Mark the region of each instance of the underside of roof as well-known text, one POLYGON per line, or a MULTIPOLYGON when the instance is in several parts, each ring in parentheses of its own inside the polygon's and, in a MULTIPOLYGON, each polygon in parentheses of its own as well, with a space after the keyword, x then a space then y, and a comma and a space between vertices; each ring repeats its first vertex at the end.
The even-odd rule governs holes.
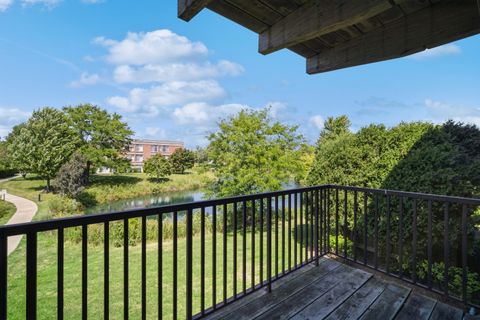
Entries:
POLYGON ((207 8, 259 34, 259 53, 267 54, 286 48, 306 58, 306 72, 312 74, 401 57, 480 33, 480 0, 178 0, 178 16, 187 22, 203 9, 207 8))

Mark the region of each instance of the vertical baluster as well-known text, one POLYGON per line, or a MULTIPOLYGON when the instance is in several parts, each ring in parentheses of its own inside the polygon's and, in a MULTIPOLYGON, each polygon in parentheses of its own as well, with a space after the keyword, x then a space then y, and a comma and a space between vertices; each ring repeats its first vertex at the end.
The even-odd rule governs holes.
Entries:
POLYGON ((299 253, 300 263, 302 266, 303 262, 303 246, 304 242, 303 241, 303 231, 304 227, 303 222, 303 194, 304 193, 300 192, 299 197, 300 221, 300 248, 299 253))
POLYGON ((246 294, 246 261, 247 257, 246 250, 247 252, 246 244, 247 232, 246 234, 247 226, 247 218, 246 201, 244 200, 242 204, 242 282, 243 294, 246 294))
POLYGON ((354 191, 354 210, 353 215, 354 213, 353 220, 354 218, 353 225, 353 258, 355 262, 357 261, 357 257, 358 239, 358 230, 357 226, 358 206, 358 196, 357 191, 354 191))
POLYGON ((178 213, 176 210, 174 213, 173 211, 173 315, 172 315, 174 320, 178 318, 177 310, 179 309, 177 307, 178 289, 177 277, 178 259, 178 213))
MULTIPOLYGON (((37 232, 27 233, 27 241, 26 264, 26 318, 34 320, 37 316, 36 312, 37 300, 37 232)), ((82 299, 82 311, 84 311, 83 307, 86 300, 82 299)), ((82 259, 84 258, 83 251, 82 252, 82 259)), ((82 313, 82 316, 85 317, 85 313, 82 313)), ((82 275, 84 271, 85 271, 82 267, 82 275)), ((84 294, 84 288, 81 293, 84 294)), ((82 289, 83 287, 83 280, 82 282, 82 289)), ((7 290, 3 293, 6 294, 7 290)))
POLYGON ((462 299, 465 304, 467 304, 467 249, 468 251, 467 244, 467 205, 463 203, 462 208, 462 299))
POLYGON ((449 274, 448 270, 449 266, 449 245, 450 247, 449 240, 449 203, 445 201, 444 208, 444 294, 447 298, 449 294, 448 286, 449 282, 449 274))
POLYGON ((297 264, 298 258, 297 260, 298 254, 297 256, 298 238, 298 219, 297 210, 298 204, 297 197, 297 193, 295 193, 293 194, 294 200, 294 267, 297 268, 297 264))
POLYGON ((386 232, 386 273, 389 274, 390 272, 390 258, 391 254, 390 235, 391 214, 390 205, 390 195, 387 195, 386 198, 387 221, 386 232))
POLYGON ((319 266, 319 218, 319 189, 315 190, 315 237, 315 252, 316 262, 316 266, 319 266))
POLYGON ((348 222, 347 218, 348 214, 348 191, 346 190, 344 190, 344 236, 344 258, 347 259, 348 259, 348 222))
MULTIPOLYGON (((107 320, 109 319, 109 223, 108 221, 104 223, 104 319, 107 320)), ((62 238, 63 236, 63 229, 62 231, 62 238)))
POLYGON ((279 272, 278 259, 279 261, 278 241, 278 229, 279 211, 278 196, 275 196, 275 243, 275 278, 278 278, 279 272))
POLYGON ((238 251, 237 242, 237 213, 238 207, 237 202, 234 202, 233 213, 233 247, 232 251, 233 255, 233 275, 232 273, 233 279, 233 296, 235 300, 237 296, 237 249, 238 251))
POLYGON ((147 234, 146 227, 146 216, 142 216, 141 221, 141 306, 142 310, 141 312, 143 320, 146 320, 146 316, 147 312, 146 307, 147 307, 146 288, 146 275, 147 277, 146 270, 146 232, 147 234))
MULTIPOLYGON (((64 229, 60 228, 58 231, 57 240, 57 319, 64 319, 64 229)), ((108 304, 106 308, 108 312, 108 304)), ((108 320, 108 317, 104 317, 104 318, 108 320)), ((107 288, 109 287, 104 287, 107 288)))
POLYGON ((217 228, 216 230, 217 224, 217 214, 216 210, 217 206, 215 204, 212 208, 212 306, 215 311, 216 307, 216 302, 217 298, 216 297, 216 280, 217 274, 216 267, 216 248, 217 250, 216 238, 217 228))
POLYGON ((412 272, 413 282, 416 283, 417 281, 417 265, 416 261, 417 251, 417 235, 418 237, 417 230, 417 199, 413 199, 413 222, 412 227, 413 231, 413 235, 412 262, 412 272))
POLYGON ((192 209, 188 209, 186 213, 186 316, 187 320, 192 319, 193 313, 192 309, 193 293, 193 247, 193 213, 192 209))
POLYGON ((399 212, 399 258, 400 278, 403 278, 403 223, 404 205, 403 207, 404 202, 404 198, 400 196, 399 202, 400 200, 399 207, 400 205, 399 212))
POLYGON ((224 204, 223 207, 223 299, 225 306, 227 303, 227 208, 228 210, 227 204, 224 204))
POLYGON ((282 272, 284 275, 285 271, 285 195, 282 195, 282 272))
POLYGON ((379 234, 378 225, 379 203, 379 198, 378 194, 375 194, 375 201, 374 228, 374 265, 375 269, 378 269, 378 238, 379 234))
POLYGON ((304 192, 305 202, 304 206, 305 208, 305 262, 308 262, 309 258, 309 211, 309 203, 308 192, 306 192, 305 194, 304 192))
POLYGON ((256 210, 255 205, 255 200, 252 200, 251 203, 252 208, 251 225, 251 289, 254 290, 255 288, 255 226, 256 222, 255 213, 256 210))
POLYGON ((335 188, 335 253, 338 257, 339 249, 339 204, 339 189, 337 188, 335 188))
POLYGON ((321 190, 317 190, 317 197, 319 197, 317 200, 317 204, 319 207, 320 212, 319 213, 319 220, 317 228, 319 229, 318 232, 320 251, 322 255, 326 253, 325 252, 323 242, 323 214, 324 216, 323 200, 324 188, 319 189, 321 190))
POLYGON ((200 253, 201 258, 200 265, 201 265, 200 269, 201 273, 200 277, 201 285, 200 292, 201 290, 201 314, 203 315, 205 312, 205 209, 203 206, 201 209, 201 218, 200 224, 201 232, 200 236, 201 238, 200 242, 201 246, 201 255, 200 253))
POLYGON ((157 247, 158 273, 158 303, 158 319, 163 319, 163 214, 158 214, 157 217, 158 237, 157 241, 158 241, 157 247))
POLYGON ((312 259, 313 261, 315 252, 314 239, 315 234, 314 233, 315 218, 314 203, 314 193, 312 190, 310 193, 310 219, 311 217, 310 226, 310 236, 311 234, 310 241, 310 253, 311 261, 312 259))
POLYGON ((432 287, 432 201, 428 199, 428 236, 427 234, 428 241, 427 245, 428 265, 427 278, 428 288, 431 289, 432 287))
POLYGON ((365 191, 363 194, 363 204, 364 224, 364 240, 363 238, 364 244, 364 262, 363 260, 364 265, 367 265, 367 251, 368 231, 368 225, 367 206, 367 194, 365 191))
POLYGON ((262 197, 260 200, 260 209, 259 207, 260 213, 259 211, 260 219, 260 243, 259 248, 260 246, 260 254, 259 252, 260 259, 259 263, 260 283, 262 287, 263 285, 263 279, 264 281, 263 274, 263 260, 264 250, 263 246, 264 240, 264 200, 262 197))
POLYGON ((291 194, 288 194, 288 270, 291 271, 291 236, 292 232, 291 228, 292 210, 291 202, 292 196, 291 194))
POLYGON ((271 292, 271 285, 272 257, 272 247, 272 233, 271 235, 272 229, 272 223, 271 216, 272 210, 271 197, 268 197, 267 200, 267 274, 268 292, 271 292))
MULTIPOLYGON (((83 225, 82 228, 82 319, 88 319, 88 225, 83 225)), ((27 317, 26 317, 30 319, 34 318, 27 317)))
POLYGON ((328 252, 331 252, 330 244, 331 226, 331 216, 330 207, 331 205, 330 200, 331 202, 330 195, 330 189, 327 189, 327 201, 326 199, 327 208, 326 213, 327 211, 327 229, 326 227, 327 233, 327 244, 328 252))
POLYGON ((0 234, 0 292, 3 292, 3 294, 0 294, 0 319, 7 319, 7 288, 8 266, 8 238, 4 234, 0 234))
POLYGON ((129 315, 129 238, 128 240, 129 234, 129 230, 128 219, 124 219, 124 255, 123 253, 124 259, 124 263, 123 261, 124 267, 124 319, 128 319, 129 315))

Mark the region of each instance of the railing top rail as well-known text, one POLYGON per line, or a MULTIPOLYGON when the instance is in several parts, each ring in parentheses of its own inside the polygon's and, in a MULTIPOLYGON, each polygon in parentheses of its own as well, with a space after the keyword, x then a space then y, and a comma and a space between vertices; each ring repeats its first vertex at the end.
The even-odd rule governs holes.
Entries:
POLYGON ((170 205, 165 205, 156 207, 99 214, 95 214, 62 218, 18 224, 0 226, 0 236, 11 236, 33 232, 38 232, 94 224, 153 215, 199 209, 207 207, 229 204, 236 202, 249 201, 268 198, 269 197, 292 194, 330 188, 353 191, 365 192, 373 194, 379 194, 413 198, 425 200, 474 205, 480 205, 480 199, 448 196, 411 192, 382 189, 375 189, 359 187, 334 185, 330 184, 284 190, 247 195, 208 200, 170 205))
POLYGON ((480 205, 480 198, 471 198, 452 196, 440 195, 424 193, 414 192, 401 191, 385 189, 376 189, 360 187, 348 186, 343 186, 339 185, 329 184, 321 187, 332 188, 336 188, 344 190, 357 191, 370 193, 375 194, 379 194, 395 196, 412 198, 444 202, 464 204, 475 205, 480 205))
POLYGON ((284 195, 317 190, 324 188, 326 187, 322 185, 291 189, 247 195, 221 198, 219 199, 205 200, 147 208, 98 214, 84 215, 40 221, 0 226, 0 236, 12 236, 22 234, 26 234, 30 232, 36 232, 56 230, 62 228, 77 227, 85 225, 95 224, 154 215, 168 213, 192 210, 244 201, 249 201, 284 195))

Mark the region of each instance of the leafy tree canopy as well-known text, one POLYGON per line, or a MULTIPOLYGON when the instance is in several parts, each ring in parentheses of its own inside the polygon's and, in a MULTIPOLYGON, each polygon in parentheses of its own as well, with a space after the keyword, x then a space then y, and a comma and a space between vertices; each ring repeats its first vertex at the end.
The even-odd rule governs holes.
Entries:
POLYGON ((127 150, 131 141, 131 137, 134 132, 128 127, 127 123, 123 122, 120 115, 115 113, 111 114, 97 106, 89 104, 85 104, 72 107, 65 107, 64 110, 68 118, 68 122, 81 141, 79 150, 87 159, 87 171, 89 172, 91 166, 104 166, 112 168, 121 166, 122 158, 122 151, 127 150))
POLYGON ((172 174, 172 166, 169 160, 168 160, 160 154, 157 154, 144 161, 144 172, 155 178, 159 179, 164 178, 172 174))
POLYGON ((83 190, 86 184, 86 165, 87 161, 84 155, 78 153, 74 153, 67 163, 62 165, 53 182, 55 189, 60 193, 69 197, 74 198, 83 190))
POLYGON ((183 149, 176 149, 169 159, 171 163, 173 172, 180 174, 184 174, 185 170, 193 168, 195 160, 195 155, 192 151, 185 149, 181 148, 183 149))
POLYGON ((297 132, 297 126, 289 126, 273 120, 269 115, 268 108, 258 111, 244 110, 237 114, 220 122, 218 132, 210 134, 208 138, 210 142, 207 151, 218 180, 211 186, 211 192, 216 196, 228 196, 246 194, 280 189, 282 185, 291 181, 302 164, 296 154, 304 141, 304 137, 297 132))

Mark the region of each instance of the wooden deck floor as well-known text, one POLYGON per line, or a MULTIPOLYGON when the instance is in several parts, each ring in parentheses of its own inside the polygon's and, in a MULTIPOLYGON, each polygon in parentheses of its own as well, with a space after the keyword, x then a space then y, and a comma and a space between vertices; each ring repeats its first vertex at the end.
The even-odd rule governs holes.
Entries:
POLYGON ((267 294, 265 290, 260 290, 212 314, 208 319, 373 319, 383 320, 394 319, 462 319, 463 311, 453 307, 411 291, 411 289, 389 282, 380 279, 367 272, 353 268, 328 258, 322 258, 319 267, 309 265, 295 272, 272 284, 272 292, 267 294))

